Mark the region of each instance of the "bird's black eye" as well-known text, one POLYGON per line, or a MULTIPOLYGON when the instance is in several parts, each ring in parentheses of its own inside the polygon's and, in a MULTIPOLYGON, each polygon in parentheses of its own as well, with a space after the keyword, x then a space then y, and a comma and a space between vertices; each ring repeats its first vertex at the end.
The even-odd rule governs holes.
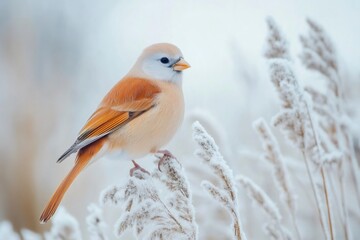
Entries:
POLYGON ((160 59, 160 62, 164 64, 165 64, 169 63, 169 59, 166 57, 164 57, 160 59))

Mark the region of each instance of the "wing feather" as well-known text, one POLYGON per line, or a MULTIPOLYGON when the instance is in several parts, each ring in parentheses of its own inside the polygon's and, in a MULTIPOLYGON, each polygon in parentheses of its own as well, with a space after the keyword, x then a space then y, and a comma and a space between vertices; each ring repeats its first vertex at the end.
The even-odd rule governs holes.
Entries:
POLYGON ((58 159, 58 163, 62 161, 71 154, 88 145, 109 134, 123 126, 133 119, 152 108, 156 103, 156 96, 161 90, 149 80, 134 78, 128 78, 121 81, 106 95, 98 109, 93 113, 81 130, 77 139, 73 145, 58 159))

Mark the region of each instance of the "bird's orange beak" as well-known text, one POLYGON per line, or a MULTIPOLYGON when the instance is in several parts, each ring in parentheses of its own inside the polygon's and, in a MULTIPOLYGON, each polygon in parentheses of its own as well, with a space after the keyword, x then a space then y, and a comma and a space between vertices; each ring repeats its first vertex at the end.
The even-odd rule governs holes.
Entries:
POLYGON ((183 58, 179 58, 181 59, 173 65, 173 69, 176 71, 182 71, 186 69, 191 67, 183 58))

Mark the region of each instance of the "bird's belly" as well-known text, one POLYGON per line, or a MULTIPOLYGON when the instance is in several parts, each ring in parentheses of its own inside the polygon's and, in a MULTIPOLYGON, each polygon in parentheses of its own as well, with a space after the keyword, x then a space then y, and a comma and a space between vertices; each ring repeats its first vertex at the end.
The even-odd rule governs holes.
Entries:
POLYGON ((175 134, 183 119, 184 107, 182 94, 179 96, 172 94, 164 94, 159 96, 158 104, 154 107, 133 120, 109 136, 110 144, 110 148, 114 150, 120 150, 125 151, 128 156, 133 159, 141 157, 149 153, 155 152, 168 143, 175 134))

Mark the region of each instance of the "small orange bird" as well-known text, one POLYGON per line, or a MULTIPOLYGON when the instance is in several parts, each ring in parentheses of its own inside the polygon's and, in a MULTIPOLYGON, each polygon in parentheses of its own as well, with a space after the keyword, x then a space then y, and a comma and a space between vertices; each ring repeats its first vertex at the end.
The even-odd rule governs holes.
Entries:
MULTIPOLYGON (((170 153, 166 150, 161 152, 160 148, 169 142, 182 122, 184 111, 184 103, 182 89, 182 71, 190 66, 183 58, 181 51, 176 46, 166 43, 159 43, 147 47, 143 52, 127 75, 114 86, 104 98, 81 130, 75 142, 58 160, 59 163, 73 153, 77 152, 75 165, 58 187, 45 208, 40 218, 41 223, 45 223, 53 216, 65 193, 79 173, 91 162, 109 153, 120 153, 129 160, 141 157, 147 154, 160 152, 166 154, 170 153)), ((134 161, 135 168, 141 168, 134 161)))

